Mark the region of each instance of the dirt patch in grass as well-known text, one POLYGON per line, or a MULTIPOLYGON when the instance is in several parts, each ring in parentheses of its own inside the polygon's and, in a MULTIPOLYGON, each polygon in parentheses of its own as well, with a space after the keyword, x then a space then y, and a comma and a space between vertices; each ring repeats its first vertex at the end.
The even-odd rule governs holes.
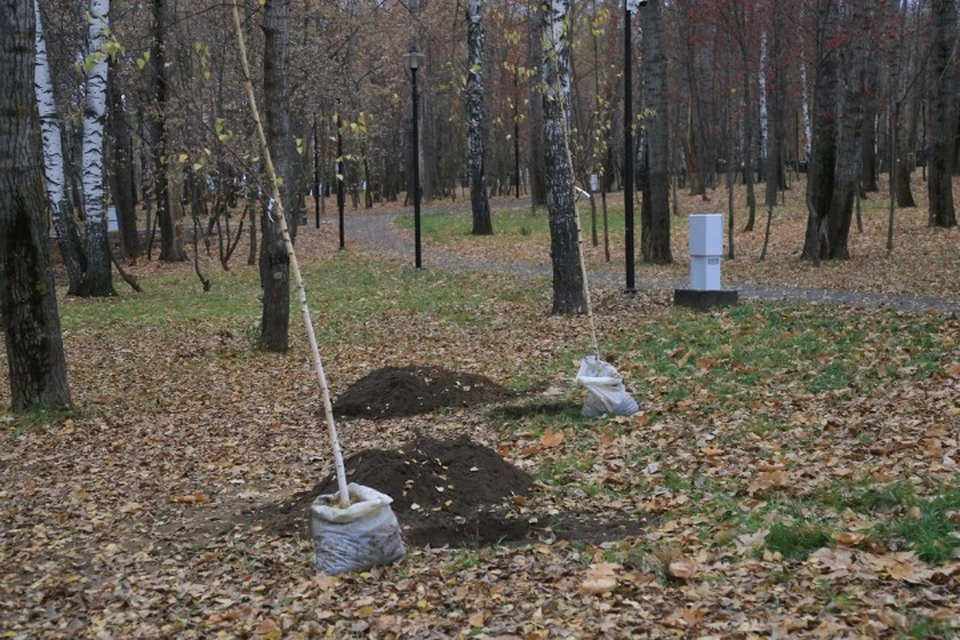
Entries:
POLYGON ((341 417, 359 417, 376 419, 411 416, 430 412, 443 407, 464 407, 493 402, 510 396, 509 390, 481 375, 423 366, 387 367, 376 370, 359 379, 337 398, 333 406, 335 414, 341 417))
MULTIPOLYGON (((533 488, 533 479, 491 450, 462 437, 444 441, 422 437, 396 450, 368 450, 356 454, 345 461, 349 481, 374 488, 393 497, 392 508, 400 523, 404 539, 409 545, 466 547, 495 543, 553 538, 599 541, 619 538, 636 532, 644 523, 634 518, 610 518, 592 513, 537 515, 521 512, 516 503, 525 503, 533 488)), ((330 477, 309 490, 254 512, 253 519, 271 533, 286 537, 309 537, 309 507, 317 495, 335 493, 335 478, 330 477)))

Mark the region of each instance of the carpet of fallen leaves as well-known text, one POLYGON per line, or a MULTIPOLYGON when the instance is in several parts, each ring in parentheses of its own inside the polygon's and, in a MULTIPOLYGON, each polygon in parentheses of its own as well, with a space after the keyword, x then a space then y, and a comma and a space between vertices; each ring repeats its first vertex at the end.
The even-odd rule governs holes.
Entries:
MULTIPOLYGON (((960 562, 956 556, 924 561, 908 539, 878 533, 882 521, 922 519, 925 506, 956 485, 960 450, 960 325, 956 318, 830 308, 760 305, 700 315, 670 306, 665 294, 623 298, 614 291, 595 291, 602 348, 611 351, 643 410, 636 417, 582 420, 573 383, 577 357, 590 350, 585 319, 549 317, 549 283, 482 274, 417 273, 350 249, 338 254, 332 228, 300 230, 299 243, 328 375, 335 393, 380 366, 426 365, 479 373, 529 395, 533 407, 552 402, 571 409, 551 412, 464 409, 386 421, 349 420, 340 424, 344 453, 397 446, 421 432, 439 438, 467 435, 538 478, 537 491, 520 509, 531 516, 587 506, 611 518, 636 513, 649 523, 610 542, 568 541, 545 534, 527 544, 472 549, 412 548, 398 565, 340 577, 315 576, 310 541, 271 537, 241 514, 308 488, 331 472, 320 402, 298 315, 292 313, 292 352, 275 356, 254 349, 259 313, 255 269, 236 260, 228 273, 203 258, 214 289, 203 295, 189 264, 135 266, 147 293, 104 300, 61 299, 61 312, 76 412, 68 416, 3 417, 0 465, 0 634, 5 637, 504 638, 674 637, 948 637, 959 613, 960 562), (827 498, 840 490, 907 486, 914 502, 869 508, 827 498), (784 531, 826 533, 812 545, 778 543, 784 531)), ((936 520, 955 539, 960 519, 955 506, 936 520)))
MULTIPOLYGON (((824 262, 819 268, 799 259, 803 245, 807 219, 804 176, 782 195, 786 202, 774 209, 766 260, 760 261, 767 215, 761 187, 757 191, 758 204, 754 231, 744 232, 748 214, 745 188, 739 185, 735 191, 735 260, 723 259, 723 283, 743 283, 883 292, 960 298, 960 228, 935 229, 928 226, 926 184, 919 173, 913 175, 913 193, 918 206, 895 211, 894 251, 886 250, 889 209, 888 188, 885 178, 880 178, 880 192, 868 193, 861 203, 862 233, 854 221, 849 238, 850 260, 824 262)), ((508 230, 507 237, 470 237, 467 221, 457 233, 442 238, 444 248, 465 256, 504 262, 549 265, 549 237, 544 225, 529 224, 523 232, 508 230)), ((723 213, 727 225, 727 191, 723 188, 708 192, 707 199, 678 190, 677 201, 679 216, 671 216, 673 265, 637 265, 637 277, 670 277, 687 280, 689 264, 687 216, 692 213, 723 213)), ((590 205, 581 199, 579 206, 586 260, 591 269, 605 266, 602 211, 597 197, 598 245, 592 245, 590 205)), ((621 212, 609 230, 611 268, 619 273, 623 269, 624 237, 621 212)), ((622 210, 622 193, 608 196, 608 207, 622 210)), ((639 247, 640 227, 638 212, 634 239, 639 247)), ((960 181, 954 181, 955 199, 960 197, 960 181)), ((498 233, 496 210, 493 214, 494 232, 498 233)), ((725 227, 724 251, 730 247, 725 227)), ((468 221, 468 212, 456 214, 468 221)), ((426 243, 437 241, 427 234, 426 243)), ((543 210, 536 216, 546 218, 543 210)), ((505 206, 512 200, 502 199, 505 206)))

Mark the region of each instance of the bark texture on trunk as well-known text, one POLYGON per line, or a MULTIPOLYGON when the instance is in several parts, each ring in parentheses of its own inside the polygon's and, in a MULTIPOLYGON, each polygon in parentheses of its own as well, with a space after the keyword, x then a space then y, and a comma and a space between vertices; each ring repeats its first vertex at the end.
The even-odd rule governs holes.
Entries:
POLYGON ((646 108, 643 122, 645 131, 641 152, 647 156, 643 165, 648 174, 643 183, 643 203, 641 209, 641 251, 643 262, 662 264, 672 263, 670 240, 670 191, 669 121, 667 75, 667 61, 663 43, 662 0, 650 0, 647 6, 639 10, 643 34, 643 57, 644 61, 643 92, 646 108))
MULTIPOLYGON (((263 30, 265 35, 264 68, 264 97, 266 117, 266 135, 277 174, 282 181, 280 192, 292 240, 295 240, 296 224, 299 217, 299 203, 296 196, 297 156, 292 134, 289 101, 289 40, 290 0, 268 0, 265 5, 263 30)), ((261 345, 265 350, 284 353, 288 347, 290 304, 290 264, 279 224, 273 219, 274 211, 268 210, 263 213, 260 258, 261 283, 263 290, 263 305, 261 321, 261 345)))
POLYGON ((836 47, 834 33, 839 19, 837 2, 823 2, 820 7, 817 18, 817 61, 813 113, 813 135, 811 156, 809 160, 807 194, 808 217, 805 240, 802 257, 819 264, 822 248, 826 246, 827 218, 832 197, 836 166, 839 70, 839 52, 836 47))
POLYGON ((864 93, 863 118, 860 167, 860 177, 861 187, 864 192, 875 192, 879 190, 877 179, 878 171, 876 150, 877 146, 878 111, 880 106, 879 61, 883 53, 881 43, 872 38, 869 42, 870 51, 865 63, 864 77, 865 87, 864 93))
POLYGON ((747 194, 748 218, 744 231, 752 231, 755 223, 756 212, 754 142, 754 112, 752 102, 750 63, 750 48, 746 36, 747 24, 746 9, 742 6, 737 10, 741 12, 741 23, 743 27, 744 37, 741 43, 741 49, 743 69, 743 75, 742 79, 744 107, 742 161, 743 171, 747 194))
POLYGON ((569 128, 568 113, 570 94, 569 58, 570 52, 569 35, 567 31, 571 0, 552 0, 542 8, 543 36, 543 129, 546 172, 547 202, 551 240, 551 256, 553 268, 553 314, 579 314, 588 311, 581 262, 577 213, 574 197, 574 177, 569 149, 569 128))
MULTIPOLYGON (((543 114, 543 103, 538 79, 534 75, 531 79, 531 96, 528 102, 529 134, 529 175, 531 204, 532 210, 547 204, 547 193, 546 170, 544 159, 544 146, 543 133, 544 129, 543 114)), ((528 42, 528 63, 533 69, 538 65, 542 56, 542 51, 539 46, 542 29, 542 25, 536 25, 536 21, 531 21, 528 42)), ((532 0, 530 8, 532 14, 536 15, 536 4, 539 0, 532 0)))
POLYGON ((121 250, 122 256, 135 261, 140 253, 136 213, 136 196, 134 184, 134 166, 131 130, 127 122, 122 93, 117 81, 117 70, 115 61, 111 60, 109 72, 108 85, 110 100, 110 136, 112 140, 113 162, 111 174, 112 190, 116 207, 121 250))
POLYGON ((955 121, 954 82, 954 41, 957 26, 956 9, 956 0, 932 0, 933 38, 931 45, 929 89, 930 129, 929 177, 928 184, 930 225, 938 227, 955 227, 957 223, 952 192, 952 156, 955 121))
POLYGON ((483 76, 483 32, 480 0, 467 0, 468 49, 468 70, 466 90, 468 134, 468 170, 471 198, 473 224, 472 235, 491 235, 493 231, 489 203, 485 186, 484 159, 486 143, 484 132, 485 110, 483 76))
POLYGON ((79 294, 85 265, 82 243, 75 219, 71 213, 66 191, 66 182, 62 141, 56 105, 39 4, 39 0, 34 0, 36 60, 35 69, 35 86, 43 147, 44 171, 53 224, 57 236, 58 244, 68 278, 68 294, 79 294))
POLYGON ((843 83, 842 116, 839 124, 835 175, 827 225, 827 245, 821 247, 821 259, 849 259, 848 242, 855 198, 859 185, 864 109, 864 90, 867 47, 872 13, 866 4, 872 0, 854 0, 848 4, 849 15, 846 26, 850 39, 843 53, 841 66, 843 83))
MULTIPOLYGON (((186 260, 179 217, 173 207, 171 202, 166 123, 166 109, 169 91, 166 73, 166 54, 167 0, 153 0, 153 38, 150 62, 154 93, 154 118, 151 129, 152 133, 154 176, 154 193, 156 200, 156 214, 161 232, 161 242, 160 261, 177 262, 186 260)), ((174 193, 173 197, 179 199, 179 193, 174 193)))
POLYGON ((771 40, 770 57, 773 67, 773 88, 769 101, 770 134, 768 139, 766 163, 766 184, 765 199, 767 208, 764 241, 760 259, 765 260, 772 223, 773 209, 776 204, 779 175, 781 171, 785 134, 786 136, 784 100, 787 94, 787 86, 786 71, 783 63, 783 42, 786 35, 787 0, 773 0, 773 28, 771 40))
POLYGON ((106 119, 107 57, 103 50, 109 27, 109 0, 91 0, 89 7, 89 17, 88 50, 84 65, 87 71, 86 92, 83 132, 83 180, 86 268, 80 290, 81 296, 109 296, 116 295, 112 282, 112 269, 107 236, 107 225, 105 205, 106 197, 104 186, 104 135, 106 119))
POLYGON ((43 213, 46 207, 40 152, 40 129, 34 105, 35 19, 34 8, 29 0, 0 0, 0 80, 4 89, 0 94, 0 315, 7 354, 12 408, 19 413, 30 408, 63 409, 71 405, 57 304, 43 213))

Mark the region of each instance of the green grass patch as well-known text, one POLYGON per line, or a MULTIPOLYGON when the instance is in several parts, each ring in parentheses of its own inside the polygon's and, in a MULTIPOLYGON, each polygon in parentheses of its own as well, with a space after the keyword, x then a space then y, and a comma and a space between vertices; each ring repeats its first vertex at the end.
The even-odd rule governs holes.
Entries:
MULTIPOLYGON (((489 243, 507 243, 521 239, 545 239, 549 237, 549 219, 545 208, 540 208, 533 214, 528 206, 524 205, 516 208, 506 209, 494 209, 491 213, 494 232, 492 236, 477 236, 478 240, 489 243)), ((421 216, 421 234, 426 240, 438 244, 452 244, 462 240, 464 236, 470 235, 472 228, 472 216, 469 211, 429 213, 421 216)), ((624 211, 622 205, 609 205, 607 215, 608 234, 611 239, 622 238, 624 231, 624 211)), ((588 201, 582 201, 577 204, 585 239, 590 236, 591 225, 591 209, 588 201)), ((414 228, 413 216, 399 216, 395 223, 402 229, 410 231, 414 228)), ((670 221, 674 232, 682 234, 688 223, 686 217, 674 218, 670 221)), ((603 233, 603 217, 599 197, 597 203, 597 221, 598 235, 603 233)))
POLYGON ((765 541, 766 547, 771 551, 780 553, 786 560, 803 560, 812 552, 829 544, 831 539, 826 528, 819 525, 802 522, 793 524, 776 523, 771 526, 765 541))
POLYGON ((936 564, 951 561, 960 547, 960 525, 956 522, 957 514, 960 510, 960 489, 954 489, 931 499, 919 500, 912 513, 903 514, 881 525, 880 531, 903 541, 916 552, 918 557, 928 563, 936 564))
POLYGON ((938 339, 939 329, 936 318, 877 314, 864 315, 846 310, 811 305, 745 305, 705 314, 677 308, 645 325, 624 327, 607 332, 606 340, 615 342, 608 350, 624 354, 635 366, 634 379, 641 381, 646 377, 666 378, 669 382, 658 384, 654 392, 673 404, 702 389, 701 401, 732 409, 762 400, 770 388, 794 388, 799 384, 804 391, 815 394, 836 394, 841 391, 863 395, 874 394, 904 378, 923 379, 937 373, 951 356, 945 342, 938 339))
MULTIPOLYGON (((546 295, 540 288, 515 279, 485 275, 420 271, 345 254, 319 265, 309 265, 304 268, 304 278, 319 337, 336 337, 357 341, 365 336, 364 326, 377 316, 399 314, 428 314, 461 325, 481 325, 489 320, 480 308, 485 301, 498 298, 521 303, 543 303, 546 295)), ((181 325, 185 322, 233 323, 241 327, 257 326, 261 312, 259 275, 256 269, 240 268, 230 272, 211 272, 212 290, 202 294, 196 278, 184 273, 157 274, 144 284, 147 292, 94 300, 68 299, 60 306, 65 329, 102 329, 130 327, 146 330, 181 325)), ((300 310, 295 295, 291 295, 291 318, 298 317, 300 310)))
POLYGON ((911 484, 900 483, 878 486, 864 483, 852 486, 841 486, 833 489, 822 501, 837 510, 848 509, 872 518, 879 518, 880 522, 871 532, 872 537, 880 541, 914 550, 920 559, 932 564, 943 563, 952 560, 960 547, 960 522, 955 514, 960 513, 960 487, 943 487, 933 496, 919 496, 911 484))
POLYGON ((839 485, 833 488, 824 498, 823 502, 839 511, 849 509, 859 513, 871 515, 878 511, 885 512, 902 509, 917 504, 918 499, 914 489, 911 485, 904 483, 894 483, 883 485, 876 485, 866 482, 853 485, 839 485))
POLYGON ((18 414, 12 414, 8 425, 13 435, 18 436, 24 433, 37 432, 41 433, 54 426, 58 425, 67 418, 76 416, 76 411, 62 411, 35 407, 18 414))
POLYGON ((944 639, 944 640, 953 639, 957 637, 954 627, 949 620, 938 620, 926 615, 910 616, 905 633, 899 637, 921 640, 944 639))

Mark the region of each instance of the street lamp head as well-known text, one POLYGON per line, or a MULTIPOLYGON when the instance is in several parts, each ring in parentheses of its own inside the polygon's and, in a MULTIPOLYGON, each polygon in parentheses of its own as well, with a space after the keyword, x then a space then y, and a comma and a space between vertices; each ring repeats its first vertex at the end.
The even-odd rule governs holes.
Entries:
POLYGON ((647 5, 649 0, 625 0, 625 5, 626 9, 632 13, 637 11, 638 9, 647 5))
POLYGON ((412 49, 403 55, 408 61, 408 65, 411 71, 416 71, 419 67, 420 59, 424 57, 423 54, 415 49, 412 49))

